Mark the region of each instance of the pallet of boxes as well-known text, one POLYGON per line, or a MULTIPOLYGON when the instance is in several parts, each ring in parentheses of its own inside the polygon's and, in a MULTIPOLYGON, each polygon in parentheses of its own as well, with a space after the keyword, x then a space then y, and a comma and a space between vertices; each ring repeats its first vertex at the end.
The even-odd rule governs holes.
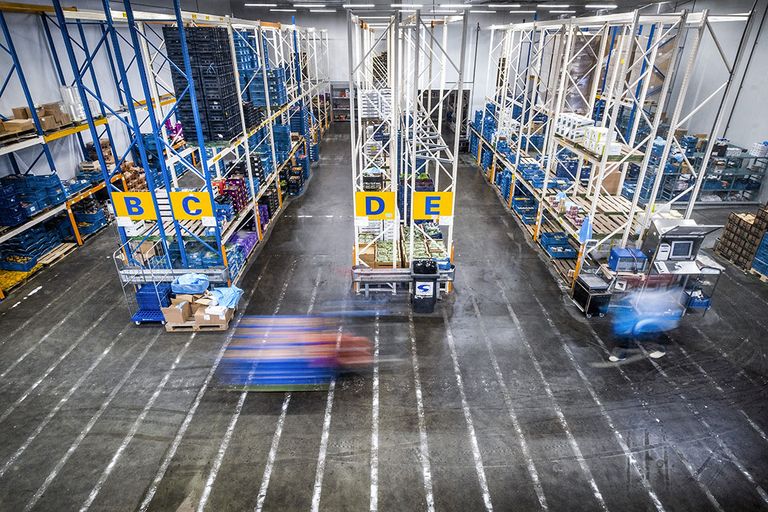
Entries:
POLYGON ((722 257, 730 261, 743 270, 748 271, 753 271, 768 279, 768 240, 766 240, 766 231, 768 231, 768 205, 764 205, 756 214, 738 213, 731 213, 723 232, 715 247, 715 252, 722 257))
POLYGON ((161 309, 165 320, 165 329, 169 332, 191 332, 214 331, 226 331, 234 315, 236 308, 216 304, 216 300, 211 292, 207 291, 203 294, 177 294, 172 298, 169 306, 161 309))

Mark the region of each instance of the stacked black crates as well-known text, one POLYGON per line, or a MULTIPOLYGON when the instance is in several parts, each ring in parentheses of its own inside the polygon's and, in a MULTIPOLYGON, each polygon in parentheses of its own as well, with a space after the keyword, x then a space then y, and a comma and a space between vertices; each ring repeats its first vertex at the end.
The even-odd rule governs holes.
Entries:
MULTIPOLYGON (((193 116, 191 99, 189 94, 184 95, 178 103, 177 116, 183 127, 186 141, 198 143, 196 144, 226 142, 241 134, 242 130, 232 57, 227 29, 215 27, 187 27, 185 31, 195 90, 198 112, 200 116, 204 141, 198 141, 193 116)), ((179 69, 185 70, 178 29, 174 27, 163 27, 168 57, 179 69)), ((188 79, 172 66, 172 76, 176 97, 179 98, 188 85, 188 79)))

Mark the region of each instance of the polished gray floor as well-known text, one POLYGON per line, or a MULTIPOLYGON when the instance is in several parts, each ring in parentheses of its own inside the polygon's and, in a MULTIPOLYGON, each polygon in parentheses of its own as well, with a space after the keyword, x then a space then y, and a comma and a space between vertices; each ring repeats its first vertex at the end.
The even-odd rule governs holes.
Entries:
POLYGON ((0 308, 0 510, 322 510, 462 511, 487 510, 768 510, 768 412, 765 407, 768 286, 729 267, 712 310, 703 318, 691 317, 664 338, 669 354, 655 361, 640 354, 620 366, 605 363, 614 343, 608 318, 586 322, 560 290, 540 255, 473 166, 461 167, 456 226, 457 288, 433 316, 409 316, 405 298, 354 296, 350 287, 352 232, 349 140, 341 127, 327 137, 308 192, 291 204, 244 281, 248 314, 299 314, 345 310, 376 310, 378 316, 344 320, 344 330, 369 337, 379 349, 373 370, 339 379, 328 393, 240 393, 220 389, 214 371, 227 334, 171 335, 154 328, 132 326, 109 256, 115 247, 114 235, 105 233, 13 294, 0 308))

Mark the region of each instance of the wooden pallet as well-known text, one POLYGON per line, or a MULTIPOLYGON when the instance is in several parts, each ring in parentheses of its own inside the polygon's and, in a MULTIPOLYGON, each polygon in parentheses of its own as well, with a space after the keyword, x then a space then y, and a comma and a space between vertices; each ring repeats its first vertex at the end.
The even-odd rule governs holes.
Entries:
POLYGON ((184 333, 195 332, 210 332, 227 331, 229 327, 229 320, 220 324, 198 324, 194 321, 188 321, 190 322, 178 323, 166 323, 165 328, 167 332, 172 332, 176 333, 180 332, 184 333))
POLYGON ((748 272, 753 275, 757 277, 760 281, 764 283, 768 283, 768 276, 765 275, 753 269, 749 269, 748 272))
POLYGON ((39 263, 46 267, 51 265, 58 261, 78 247, 77 243, 62 243, 62 244, 50 251, 40 258, 38 260, 38 264, 39 263))

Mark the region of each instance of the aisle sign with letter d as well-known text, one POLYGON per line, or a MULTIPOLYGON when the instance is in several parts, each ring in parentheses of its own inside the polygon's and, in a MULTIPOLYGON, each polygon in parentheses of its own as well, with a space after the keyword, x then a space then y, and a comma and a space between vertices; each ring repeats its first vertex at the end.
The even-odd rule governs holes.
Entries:
POLYGON ((453 216, 453 192, 413 192, 413 216, 415 220, 437 220, 438 217, 443 218, 453 216))
POLYGON ((370 220, 395 220, 395 192, 355 192, 355 217, 364 217, 370 220))
POLYGON ((152 194, 149 192, 112 192, 112 198, 114 203, 115 213, 116 217, 129 218, 133 220, 156 220, 156 214, 152 200, 152 194))
POLYGON ((209 192, 180 191, 175 192, 170 192, 170 201, 175 219, 180 220, 200 220, 205 217, 213 217, 214 215, 209 192))

